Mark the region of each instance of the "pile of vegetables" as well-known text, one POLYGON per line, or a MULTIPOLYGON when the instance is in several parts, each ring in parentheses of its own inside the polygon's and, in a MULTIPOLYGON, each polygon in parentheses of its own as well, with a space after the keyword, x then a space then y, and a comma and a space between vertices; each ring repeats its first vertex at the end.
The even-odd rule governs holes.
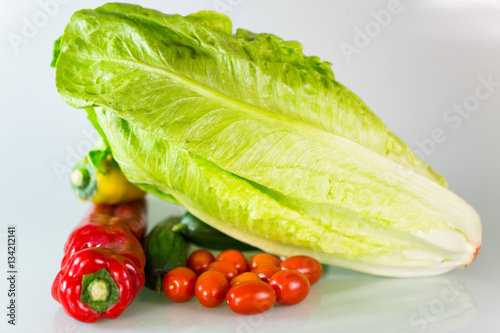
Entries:
MULTIPOLYGON (((146 286, 158 291, 163 287, 165 275, 174 268, 186 266, 186 241, 226 249, 257 249, 280 256, 293 257, 297 255, 312 257, 322 262, 382 276, 409 277, 433 275, 468 266, 475 258, 481 244, 481 221, 475 210, 447 188, 446 181, 391 132, 360 98, 336 80, 329 63, 303 53, 301 44, 264 33, 256 34, 242 28, 233 33, 230 18, 208 10, 185 16, 171 15, 129 4, 110 3, 93 10, 82 10, 75 13, 53 49, 57 89, 68 105, 85 111, 103 141, 76 166, 71 176, 72 187, 77 196, 104 204, 116 204, 141 198, 146 192, 185 207, 191 214, 180 220, 170 219, 154 229, 143 245, 146 253, 146 286), (200 238, 198 220, 206 234, 200 238)), ((273 286, 272 277, 288 270, 278 272, 272 267, 255 267, 257 275, 269 279, 266 290, 273 286)), ((196 284, 203 276, 222 280, 209 270, 197 277, 196 284)), ((55 299, 61 300, 65 291, 58 287, 55 299)), ((229 303, 238 297, 229 291, 226 295, 229 303)), ((113 283, 104 275, 98 277, 112 287, 113 283)), ((78 297, 81 287, 76 287, 71 297, 78 297)), ((214 266, 228 265, 214 262, 214 266)))
POLYGON ((318 57, 303 55, 301 44, 269 34, 256 34, 239 28, 233 33, 230 18, 218 13, 205 11, 186 16, 164 14, 134 5, 111 3, 93 10, 81 10, 74 14, 56 46, 56 87, 69 106, 85 110, 127 179, 143 190, 180 205, 211 226, 237 239, 268 252, 287 256, 305 254, 324 262, 378 275, 405 277, 439 274, 472 263, 481 244, 481 226, 479 217, 473 208, 448 189, 445 180, 420 159, 351 91, 335 80, 329 63, 320 61, 318 57))
MULTIPOLYGON (((62 305, 67 314, 82 322, 92 323, 102 318, 115 319, 130 305, 144 285, 158 293, 162 291, 172 302, 185 302, 195 297, 204 307, 216 307, 225 301, 233 312, 246 315, 261 313, 268 310, 276 303, 283 305, 293 305, 302 302, 308 295, 310 286, 318 281, 322 274, 322 266, 317 260, 304 256, 294 256, 283 261, 279 257, 263 253, 254 255, 249 262, 239 250, 232 248, 223 251, 215 258, 207 249, 195 250, 187 259, 188 241, 217 250, 231 244, 243 251, 255 249, 212 228, 188 212, 181 218, 172 217, 156 225, 145 238, 146 222, 146 206, 144 198, 115 204, 94 203, 86 216, 71 232, 64 248, 64 257, 61 263, 61 269, 54 280, 51 291, 53 298, 62 305)), ((95 187, 94 195, 85 198, 94 201, 106 200, 113 202, 132 197, 127 193, 117 190, 116 195, 102 196, 100 186, 115 188, 130 188, 131 193, 135 191, 123 176, 117 177, 118 169, 111 175, 106 173, 95 187)), ((105 153, 104 158, 112 163, 112 157, 105 153)), ((76 170, 82 167, 81 160, 75 166, 76 170)), ((79 191, 74 191, 77 197, 82 198, 79 191)), ((73 175, 70 182, 74 185, 73 175)))

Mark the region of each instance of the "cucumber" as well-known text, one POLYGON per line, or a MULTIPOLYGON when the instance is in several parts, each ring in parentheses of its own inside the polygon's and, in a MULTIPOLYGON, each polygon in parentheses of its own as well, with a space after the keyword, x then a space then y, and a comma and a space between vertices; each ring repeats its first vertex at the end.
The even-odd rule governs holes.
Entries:
POLYGON ((198 246, 210 249, 217 250, 235 249, 241 251, 247 251, 258 250, 258 249, 231 237, 208 225, 190 213, 188 211, 181 219, 178 224, 174 226, 173 230, 178 231, 190 242, 198 246))
POLYGON ((181 234, 172 230, 173 226, 179 223, 180 218, 174 217, 166 220, 155 226, 143 241, 143 247, 146 258, 145 272, 146 278, 145 286, 150 289, 156 291, 157 294, 161 293, 163 280, 166 273, 175 267, 186 266, 187 250, 187 242, 181 234))

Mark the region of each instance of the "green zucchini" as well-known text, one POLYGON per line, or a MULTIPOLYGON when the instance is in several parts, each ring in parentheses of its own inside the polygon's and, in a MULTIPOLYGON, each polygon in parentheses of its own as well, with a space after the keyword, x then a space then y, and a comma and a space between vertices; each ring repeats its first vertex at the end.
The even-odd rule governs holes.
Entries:
POLYGON ((259 250, 250 245, 242 242, 231 237, 208 225, 190 213, 188 211, 181 219, 179 223, 174 226, 173 230, 178 231, 190 242, 201 247, 216 250, 235 249, 241 251, 259 250))
POLYGON ((151 231, 146 237, 143 242, 143 247, 146 257, 146 264, 145 269, 146 281, 145 286, 151 290, 155 290, 157 294, 161 293, 163 279, 166 273, 175 267, 186 266, 187 250, 187 242, 180 233, 172 231, 172 227, 179 223, 179 217, 167 219, 156 226, 151 231))

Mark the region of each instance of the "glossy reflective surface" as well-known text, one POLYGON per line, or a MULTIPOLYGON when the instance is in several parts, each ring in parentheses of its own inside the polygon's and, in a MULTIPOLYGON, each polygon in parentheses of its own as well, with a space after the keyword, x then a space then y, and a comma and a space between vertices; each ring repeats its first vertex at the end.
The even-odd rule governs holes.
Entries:
MULTIPOLYGON (((175 304, 145 289, 119 319, 88 325, 72 320, 50 296, 50 286, 59 268, 64 241, 89 206, 72 196, 69 184, 69 169, 80 155, 90 148, 95 135, 83 112, 67 107, 55 90, 53 69, 49 67, 53 42, 61 33, 73 12, 84 7, 94 8, 105 1, 0 1, 0 74, 0 241, 0 266, 5 277, 0 279, 0 303, 4 309, 0 322, 0 332, 60 332, 65 333, 118 331, 123 332, 310 332, 500 332, 500 241, 499 207, 500 197, 500 130, 500 4, 494 0, 348 1, 263 1, 259 0, 135 1, 145 6, 171 13, 187 14, 202 9, 216 9, 226 12, 233 20, 234 26, 274 33, 286 39, 296 39, 303 43, 306 54, 313 54, 331 62, 337 79, 357 93, 387 125, 448 180, 450 188, 475 207, 482 218, 484 230, 483 246, 475 263, 467 269, 436 277, 416 279, 386 279, 325 266, 323 278, 313 286, 306 302, 290 307, 276 306, 263 314, 252 316, 237 316, 224 305, 213 309, 204 308, 195 300, 182 304, 175 304), (9 224, 17 225, 17 327, 7 325, 6 306, 8 301, 6 231, 9 224)), ((149 201, 151 225, 170 215, 182 215, 183 209, 151 197, 149 201)))
MULTIPOLYGON (((226 305, 211 309, 202 307, 196 300, 181 304, 176 304, 166 301, 163 296, 150 291, 142 292, 138 300, 118 320, 99 323, 94 328, 104 331, 110 328, 121 328, 132 331, 143 328, 152 329, 177 329, 189 332, 203 331, 224 332, 273 332, 277 330, 292 331, 323 331, 328 327, 343 332, 371 332, 375 329, 381 332, 450 332, 454 329, 464 327, 473 321, 476 315, 477 308, 472 294, 461 279, 453 276, 422 279, 393 280, 376 278, 329 267, 324 278, 311 288, 310 294, 304 302, 290 307, 276 306, 261 314, 250 316, 234 315, 226 305)), ((55 330, 69 326, 84 330, 88 325, 76 322, 68 317, 62 310, 58 310, 54 317, 53 325, 55 330)))

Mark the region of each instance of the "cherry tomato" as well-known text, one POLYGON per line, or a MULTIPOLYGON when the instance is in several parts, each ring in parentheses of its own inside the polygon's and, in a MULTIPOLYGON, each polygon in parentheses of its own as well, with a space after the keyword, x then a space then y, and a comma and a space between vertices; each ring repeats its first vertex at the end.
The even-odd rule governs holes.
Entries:
POLYGON ((250 281, 261 281, 261 279, 257 274, 250 272, 246 272, 237 276, 231 280, 230 285, 231 288, 243 282, 250 281))
POLYGON ((203 272, 210 263, 214 261, 214 257, 209 251, 202 249, 200 250, 194 251, 189 257, 187 261, 187 267, 194 271, 194 273, 198 276, 203 272))
POLYGON ((246 259, 241 252, 233 249, 229 249, 221 252, 216 258, 216 260, 223 260, 231 262, 234 264, 238 272, 238 274, 241 274, 247 271, 247 263, 246 259))
POLYGON ((270 278, 277 272, 281 270, 277 267, 277 266, 269 264, 266 264, 258 266, 251 271, 259 276, 261 280, 267 283, 268 283, 270 278))
POLYGON ((274 304, 276 300, 276 294, 272 287, 268 284, 262 281, 247 281, 239 284, 228 291, 226 297, 226 301, 230 309, 234 312, 240 314, 245 314, 247 315, 261 313, 271 308, 274 304))
POLYGON ((315 284, 319 280, 322 275, 322 265, 316 259, 306 256, 299 255, 297 256, 293 256, 289 258, 282 262, 279 266, 281 270, 288 270, 286 269, 296 270, 304 274, 308 279, 311 285, 315 284))
POLYGON ((309 281, 305 275, 295 270, 280 270, 272 276, 268 283, 272 286, 276 293, 276 302, 282 305, 291 305, 298 304, 307 297, 310 289, 310 285, 309 281))
POLYGON ((231 262, 223 260, 217 260, 209 264, 205 271, 209 271, 213 270, 221 272, 226 278, 228 283, 235 277, 239 274, 234 264, 231 262))
POLYGON ((263 253, 261 253, 252 257, 250 261, 250 269, 253 269, 260 265, 269 264, 274 265, 278 267, 281 263, 280 259, 272 255, 263 253))
POLYGON ((202 306, 209 307, 209 308, 219 306, 224 300, 229 286, 228 282, 226 278, 223 274, 218 271, 206 271, 199 276, 196 281, 195 286, 195 293, 196 297, 202 306))
POLYGON ((185 302, 189 300, 194 296, 194 292, 195 284, 197 278, 195 273, 191 269, 184 267, 177 267, 167 272, 163 280, 163 291, 167 298, 175 302, 185 302))

